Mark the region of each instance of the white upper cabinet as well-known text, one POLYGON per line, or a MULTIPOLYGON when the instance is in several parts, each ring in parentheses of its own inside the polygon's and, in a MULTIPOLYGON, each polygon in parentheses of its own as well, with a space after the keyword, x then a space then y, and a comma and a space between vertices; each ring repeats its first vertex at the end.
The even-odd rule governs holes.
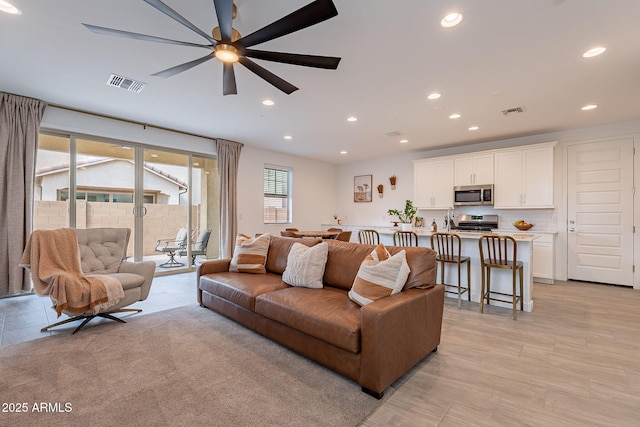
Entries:
POLYGON ((518 149, 498 150, 495 154, 495 171, 494 208, 553 208, 553 155, 555 143, 522 147, 518 149))
POLYGON ((494 184, 494 157, 493 153, 486 153, 481 155, 467 156, 459 156, 454 159, 454 167, 455 177, 454 182, 455 186, 494 184))
POLYGON ((414 162, 414 205, 420 209, 446 209, 453 206, 454 168, 454 160, 451 158, 438 158, 432 159, 418 160, 414 162))

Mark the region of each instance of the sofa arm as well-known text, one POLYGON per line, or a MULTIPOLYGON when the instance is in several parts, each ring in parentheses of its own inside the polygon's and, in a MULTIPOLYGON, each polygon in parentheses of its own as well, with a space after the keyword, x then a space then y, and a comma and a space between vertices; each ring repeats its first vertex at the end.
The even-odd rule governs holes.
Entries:
POLYGON ((444 301, 444 288, 441 284, 429 289, 410 289, 362 307, 361 312, 361 363, 360 384, 365 388, 380 394, 390 385, 436 348, 440 342, 444 301))
POLYGON ((204 262, 197 267, 197 273, 198 283, 200 276, 212 273, 225 272, 229 271, 231 259, 218 259, 204 262))
POLYGON ((118 273, 131 273, 138 274, 144 277, 144 281, 141 287, 141 294, 140 301, 145 300, 148 296, 153 279, 156 267, 156 263, 153 261, 131 262, 127 261, 123 261, 120 265, 118 273))

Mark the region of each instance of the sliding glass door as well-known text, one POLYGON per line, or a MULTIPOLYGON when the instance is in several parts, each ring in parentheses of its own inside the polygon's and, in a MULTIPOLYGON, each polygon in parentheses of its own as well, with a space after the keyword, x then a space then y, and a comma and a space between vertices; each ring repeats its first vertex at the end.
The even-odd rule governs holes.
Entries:
POLYGON ((137 216, 142 219, 143 239, 143 254, 146 259, 155 259, 157 266, 157 272, 168 271, 184 270, 190 267, 188 252, 189 246, 197 230, 196 213, 189 214, 189 200, 191 196, 189 180, 190 155, 148 148, 141 149, 144 161, 138 165, 142 172, 142 177, 144 193, 140 212, 136 212, 137 216))
POLYGON ((214 158, 114 141, 100 141, 96 139, 42 133, 39 140, 34 197, 34 229, 49 229, 65 227, 85 228, 108 227, 127 227, 132 229, 127 255, 132 261, 155 260, 157 273, 185 271, 193 268, 200 259, 218 257, 218 245, 218 193, 217 162, 214 158))

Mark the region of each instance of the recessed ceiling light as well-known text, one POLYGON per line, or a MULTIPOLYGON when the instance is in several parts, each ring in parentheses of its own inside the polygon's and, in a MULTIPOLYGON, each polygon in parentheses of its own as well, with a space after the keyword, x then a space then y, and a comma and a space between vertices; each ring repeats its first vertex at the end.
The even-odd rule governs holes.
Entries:
POLYGON ((480 128, 477 126, 472 126, 468 128, 468 130, 473 131, 477 130, 480 128))
POLYGON ((357 117, 353 116, 351 116, 347 118, 347 121, 352 122, 354 122, 358 120, 357 117))
POLYGON ((600 55, 606 51, 606 47, 597 47, 590 49, 583 53, 582 57, 587 58, 595 57, 596 56, 600 55))
POLYGON ((273 101, 269 99, 266 99, 262 101, 262 104, 266 106, 270 106, 274 105, 274 101, 273 101))
POLYGON ((400 143, 406 143, 410 142, 406 139, 402 139, 401 141, 400 139, 400 143))
POLYGON ((292 136, 288 135, 284 136, 284 139, 289 140, 293 139, 292 138, 292 136))
POLYGON ((345 150, 341 151, 340 150, 340 154, 344 155, 347 154, 347 151, 343 151, 345 150))
POLYGON ((441 94, 439 93, 432 93, 426 97, 430 100, 434 100, 437 99, 441 97, 441 94))
POLYGON ((592 110, 598 108, 598 105, 596 104, 589 104, 582 107, 581 110, 586 111, 592 110))
POLYGON ((195 162, 194 161, 193 166, 198 166, 201 164, 197 162, 195 162))
POLYGON ((0 11, 11 14, 16 15, 20 15, 23 13, 20 10, 8 2, 3 0, 0 0, 0 11))
POLYGON ((448 117, 451 119, 456 119, 461 117, 461 115, 457 113, 455 113, 453 114, 448 117))
POLYGON ((453 27, 459 24, 460 24, 463 19, 463 15, 457 12, 453 12, 448 14, 441 20, 441 26, 447 28, 453 27))
POLYGON ((151 154, 150 157, 153 158, 157 158, 159 157, 158 154, 151 154))

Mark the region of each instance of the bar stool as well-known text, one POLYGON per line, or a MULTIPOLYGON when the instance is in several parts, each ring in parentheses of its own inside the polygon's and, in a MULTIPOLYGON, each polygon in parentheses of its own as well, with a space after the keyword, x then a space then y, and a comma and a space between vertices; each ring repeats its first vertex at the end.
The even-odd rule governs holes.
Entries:
POLYGON ((368 229, 364 229, 359 231, 358 236, 359 242, 362 244, 371 244, 378 245, 380 240, 379 238, 379 234, 376 230, 368 229))
POLYGON ((470 264, 470 257, 466 256, 461 256, 461 239, 457 234, 449 233, 433 233, 430 240, 432 249, 436 251, 436 261, 440 263, 441 275, 441 281, 445 288, 445 292, 457 294, 459 309, 461 306, 461 294, 467 293, 468 301, 471 301, 470 288, 471 279, 470 264), (457 285, 445 284, 445 264, 456 264, 457 268, 457 285), (461 287, 461 270, 462 264, 466 264, 467 276, 467 287, 461 287), (455 291, 451 290, 447 290, 447 286, 457 288, 455 291))
POLYGON ((393 236, 394 246, 418 246, 418 237, 416 233, 412 231, 395 231, 393 236))
POLYGON ((513 315, 513 319, 517 321, 517 303, 519 300, 520 306, 520 310, 523 311, 523 282, 524 276, 523 262, 517 260, 517 245, 515 240, 512 236, 492 235, 482 235, 479 240, 479 245, 482 275, 482 290, 480 304, 480 311, 482 314, 485 300, 489 306, 491 300, 503 302, 512 304, 513 315), (507 269, 512 271, 512 293, 510 294, 491 290, 491 268, 507 269), (516 273, 519 273, 519 296, 517 292, 516 273), (497 295, 511 297, 510 301, 492 296, 497 295))

